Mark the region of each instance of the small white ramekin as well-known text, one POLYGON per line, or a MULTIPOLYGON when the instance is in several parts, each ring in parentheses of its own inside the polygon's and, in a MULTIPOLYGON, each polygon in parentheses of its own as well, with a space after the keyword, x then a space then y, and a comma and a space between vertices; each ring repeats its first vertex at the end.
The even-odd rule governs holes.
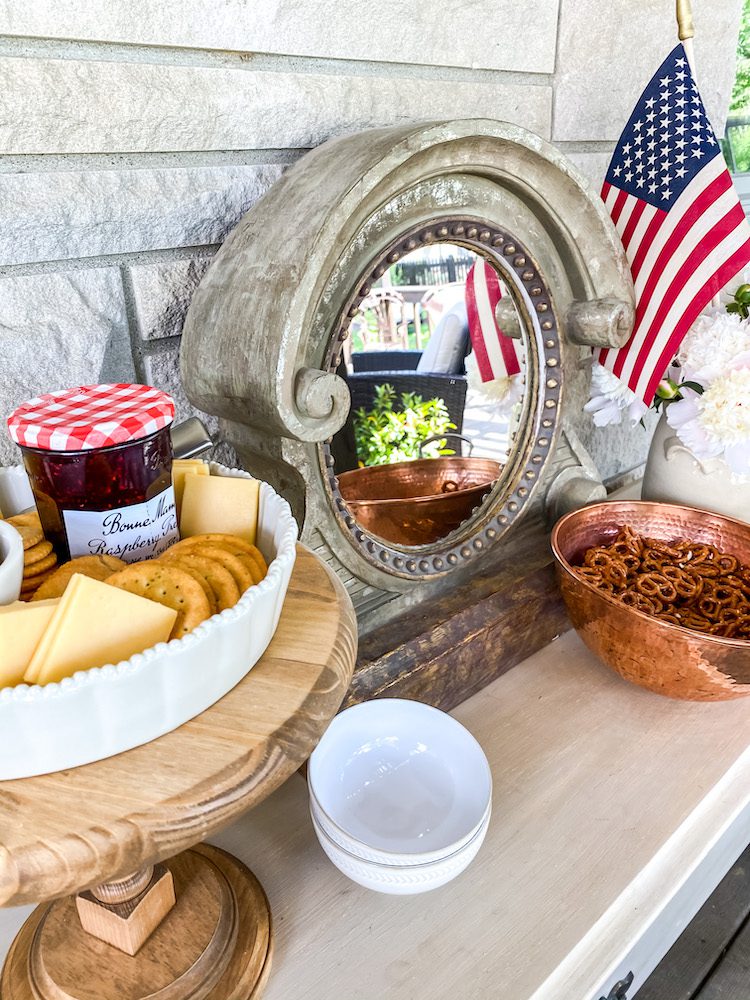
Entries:
POLYGON ((23 575, 24 559, 23 539, 15 528, 4 520, 0 520, 0 605, 7 605, 19 599, 23 575))

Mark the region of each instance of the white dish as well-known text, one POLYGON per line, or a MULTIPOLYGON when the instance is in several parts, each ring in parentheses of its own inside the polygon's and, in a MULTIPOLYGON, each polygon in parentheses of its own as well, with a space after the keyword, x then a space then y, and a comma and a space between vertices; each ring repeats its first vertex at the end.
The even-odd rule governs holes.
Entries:
POLYGON ((22 512, 34 506, 34 498, 27 472, 20 465, 10 467, 0 467, 0 510, 6 518, 22 512))
POLYGON ((24 561, 24 551, 22 537, 14 527, 4 521, 0 520, 0 605, 7 605, 19 599, 23 575, 24 561))
POLYGON ((344 851, 362 860, 370 861, 378 865, 395 866, 414 866, 441 860, 461 850, 477 833, 481 827, 488 824, 491 814, 492 803, 488 804, 487 809, 480 822, 467 836, 443 850, 427 853, 406 854, 390 853, 374 849, 350 837, 327 817, 311 793, 309 797, 309 808, 312 819, 330 841, 344 851))
POLYGON ((475 738, 451 716, 421 703, 399 699, 378 699, 349 708, 334 719, 310 758, 308 777, 311 794, 326 818, 355 843, 389 856, 408 855, 428 862, 433 857, 442 857, 471 836, 483 820, 491 801, 492 781, 487 759, 475 738))
MULTIPOLYGON (((235 606, 212 617, 182 639, 160 644, 115 665, 81 671, 60 682, 41 686, 20 685, 0 690, 0 780, 45 774, 102 759, 148 742, 172 730, 204 711, 231 690, 261 658, 276 629, 295 561, 298 529, 287 502, 266 483, 261 483, 257 543, 270 566, 265 580, 246 591, 235 606)), ((211 474, 249 478, 248 473, 211 463, 211 474)))
POLYGON ((329 859, 340 872, 363 887, 383 893, 397 895, 411 895, 434 890, 448 883, 462 873, 475 858, 485 838, 489 823, 489 815, 472 838, 458 851, 440 860, 411 866, 395 866, 379 864, 361 859, 342 849, 328 837, 312 817, 312 823, 320 844, 329 859))

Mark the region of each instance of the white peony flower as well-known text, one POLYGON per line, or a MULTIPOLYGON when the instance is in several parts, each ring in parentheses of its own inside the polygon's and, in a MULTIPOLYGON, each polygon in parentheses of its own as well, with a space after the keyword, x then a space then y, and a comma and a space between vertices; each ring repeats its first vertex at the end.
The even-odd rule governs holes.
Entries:
POLYGON ((709 435, 700 422, 699 395, 687 389, 682 389, 683 399, 670 404, 666 410, 666 418, 669 425, 676 433, 685 446, 690 449, 698 459, 706 459, 720 456, 723 451, 723 446, 709 435))
POLYGON ((618 378, 598 363, 594 363, 592 370, 591 391, 591 398, 584 406, 584 410, 592 415, 595 426, 601 427, 621 423, 623 415, 626 411, 628 418, 635 424, 646 414, 648 408, 638 399, 633 391, 618 378))
POLYGON ((667 420, 682 442, 700 459, 722 456, 734 474, 743 477, 750 474, 750 367, 731 369, 714 379, 701 396, 688 388, 682 389, 683 399, 668 406, 667 420))
POLYGON ((710 436, 725 445, 737 444, 750 439, 750 368, 740 368, 728 372, 713 380, 699 400, 700 419, 702 424, 710 436))
POLYGON ((677 358, 683 369, 683 378, 699 382, 702 386, 710 383, 730 369, 736 367, 740 356, 747 353, 750 358, 750 321, 744 320, 738 315, 714 309, 700 315, 694 323, 682 343, 677 358))

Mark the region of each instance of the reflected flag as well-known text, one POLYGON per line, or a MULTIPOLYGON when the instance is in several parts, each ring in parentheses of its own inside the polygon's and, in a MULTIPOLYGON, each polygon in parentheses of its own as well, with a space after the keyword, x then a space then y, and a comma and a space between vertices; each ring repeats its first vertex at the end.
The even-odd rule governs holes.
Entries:
POLYGON ((472 266, 467 275, 465 295, 470 339, 481 382, 486 383, 520 374, 521 366, 516 342, 502 332, 495 318, 495 307, 502 297, 502 290, 498 273, 487 261, 479 260, 472 266))

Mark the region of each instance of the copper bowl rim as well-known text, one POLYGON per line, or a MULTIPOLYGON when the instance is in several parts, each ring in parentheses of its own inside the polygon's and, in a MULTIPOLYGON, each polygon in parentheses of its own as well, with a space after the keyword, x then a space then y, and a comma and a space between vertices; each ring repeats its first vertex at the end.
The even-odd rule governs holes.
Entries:
MULTIPOLYGON (((612 595, 599 589, 573 572, 572 566, 561 553, 557 540, 561 530, 568 521, 583 516, 587 512, 611 506, 613 501, 602 501, 570 512, 558 520, 552 529, 551 538, 552 553, 559 568, 567 574, 572 580, 610 605, 651 624, 683 636, 699 637, 703 640, 721 647, 728 648, 746 649, 750 647, 750 640, 717 636, 670 623, 625 604, 612 595)), ((693 513, 697 510, 724 521, 736 524, 750 533, 750 524, 732 517, 684 505, 660 503, 659 506, 678 512, 688 511, 693 513)), ((637 506, 650 507, 654 505, 654 501, 643 501, 633 500, 627 503, 637 506)))
POLYGON ((375 499, 348 499, 344 496, 344 501, 348 507, 358 507, 363 505, 372 506, 387 506, 406 503, 410 505, 461 497, 466 498, 474 491, 484 490, 488 491, 493 488, 497 480, 493 480, 450 492, 446 492, 415 497, 375 499))
MULTIPOLYGON (((497 483, 503 468, 502 464, 497 461, 498 473, 495 478, 489 479, 460 488, 454 491, 426 494, 414 497, 386 498, 378 499, 356 498, 348 499, 342 490, 342 496, 347 506, 354 507, 377 504, 387 506, 406 503, 412 504, 428 502, 469 495, 472 491, 489 490, 497 483)), ((362 467, 363 468, 392 468, 396 465, 403 466, 413 465, 415 463, 406 461, 389 465, 362 467)), ((341 479, 353 473, 360 472, 359 468, 342 473, 339 477, 339 488, 341 488, 341 479)), ((495 459, 482 459, 482 461, 495 462, 495 459)), ((416 461, 435 461, 435 459, 422 460, 416 461)), ((455 456, 444 456, 451 458, 455 456)))

